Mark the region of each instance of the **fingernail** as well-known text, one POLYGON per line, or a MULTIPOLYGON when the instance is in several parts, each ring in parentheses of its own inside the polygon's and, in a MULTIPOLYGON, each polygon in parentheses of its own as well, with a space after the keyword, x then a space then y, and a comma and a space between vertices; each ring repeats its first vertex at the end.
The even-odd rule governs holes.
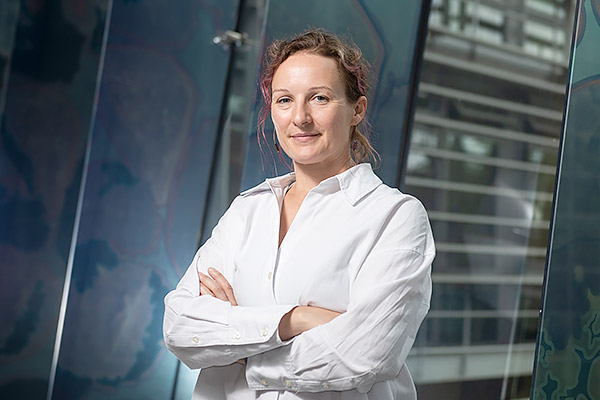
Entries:
POLYGON ((208 270, 208 272, 213 272, 213 274, 216 270, 212 267, 209 267, 208 270))

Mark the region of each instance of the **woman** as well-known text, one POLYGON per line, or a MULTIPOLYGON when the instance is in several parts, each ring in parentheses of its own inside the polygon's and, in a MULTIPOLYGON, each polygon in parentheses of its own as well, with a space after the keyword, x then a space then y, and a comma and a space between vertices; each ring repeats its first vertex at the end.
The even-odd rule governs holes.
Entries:
POLYGON ((202 368, 192 399, 376 399, 416 399, 414 384, 404 363, 420 324, 428 310, 431 289, 430 268, 435 252, 427 215, 419 201, 383 184, 364 160, 375 153, 361 129, 367 108, 366 66, 359 49, 322 30, 310 30, 288 41, 277 41, 270 46, 261 80, 265 103, 261 126, 269 110, 276 130, 275 149, 284 151, 293 161, 293 173, 265 181, 237 197, 213 231, 211 238, 200 248, 181 282, 165 299, 164 339, 168 348, 190 368, 202 368))

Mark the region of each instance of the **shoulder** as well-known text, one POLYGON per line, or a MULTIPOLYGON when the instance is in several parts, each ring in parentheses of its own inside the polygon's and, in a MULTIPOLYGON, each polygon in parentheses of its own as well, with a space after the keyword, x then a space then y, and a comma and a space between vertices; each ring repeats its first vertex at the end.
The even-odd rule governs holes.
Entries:
POLYGON ((368 214, 379 215, 395 216, 395 218, 406 218, 419 219, 428 222, 427 212, 420 200, 413 196, 402 192, 397 188, 386 185, 373 171, 369 164, 362 164, 349 171, 353 173, 347 175, 340 183, 346 193, 347 198, 351 202, 358 212, 364 212, 368 214))
POLYGON ((378 204, 387 210, 396 212, 400 211, 427 215, 425 208, 421 201, 412 195, 405 193, 394 187, 390 187, 382 182, 365 200, 367 200, 368 206, 372 207, 378 204))
POLYGON ((245 217, 259 206, 267 201, 271 196, 270 188, 264 188, 262 184, 242 192, 233 199, 226 213, 233 215, 231 216, 245 217))
POLYGON ((237 196, 233 200, 227 212, 227 213, 245 216, 252 212, 257 211, 258 208, 273 200, 275 191, 282 185, 282 181, 288 177, 289 174, 281 177, 269 178, 257 185, 243 191, 237 196))
POLYGON ((382 239, 394 247, 413 250, 421 254, 425 254, 434 253, 433 237, 429 219, 426 209, 420 200, 413 196, 402 192, 396 188, 381 184, 369 197, 369 204, 365 204, 366 207, 379 211, 384 222, 382 233, 382 239))
POLYGON ((240 198, 249 197, 263 193, 268 192, 270 192, 270 187, 267 180, 266 180, 255 186, 241 192, 238 197, 240 198))

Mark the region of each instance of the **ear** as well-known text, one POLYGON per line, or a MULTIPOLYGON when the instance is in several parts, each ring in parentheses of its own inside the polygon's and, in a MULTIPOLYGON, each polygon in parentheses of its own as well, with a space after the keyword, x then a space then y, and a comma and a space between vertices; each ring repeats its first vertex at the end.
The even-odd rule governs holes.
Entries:
POLYGON ((354 109, 354 114, 352 120, 352 125, 358 125, 363 119, 366 113, 367 107, 367 99, 365 96, 361 96, 357 101, 355 104, 354 109))

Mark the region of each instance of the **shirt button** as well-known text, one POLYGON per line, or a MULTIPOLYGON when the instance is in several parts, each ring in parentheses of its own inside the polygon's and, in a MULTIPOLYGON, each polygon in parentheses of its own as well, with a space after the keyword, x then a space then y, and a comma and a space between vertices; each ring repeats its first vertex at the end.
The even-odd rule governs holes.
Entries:
POLYGON ((199 338, 196 336, 195 335, 192 339, 192 342, 196 344, 199 343, 199 338))
POLYGON ((284 379, 284 383, 286 387, 290 388, 291 387, 291 383, 288 379, 284 379))
POLYGON ((260 381, 263 386, 268 386, 268 381, 266 379, 262 378, 260 381))
POLYGON ((272 277, 272 272, 269 272, 267 275, 267 279, 270 280, 272 277))
POLYGON ((234 339, 239 340, 241 337, 241 333, 238 331, 237 330, 234 334, 234 339))
POLYGON ((329 385, 326 383, 324 383, 323 382, 322 387, 327 390, 328 388, 329 390, 329 385))
POLYGON ((265 337, 269 334, 269 332, 267 328, 263 328, 261 334, 262 332, 262 336, 265 337))

